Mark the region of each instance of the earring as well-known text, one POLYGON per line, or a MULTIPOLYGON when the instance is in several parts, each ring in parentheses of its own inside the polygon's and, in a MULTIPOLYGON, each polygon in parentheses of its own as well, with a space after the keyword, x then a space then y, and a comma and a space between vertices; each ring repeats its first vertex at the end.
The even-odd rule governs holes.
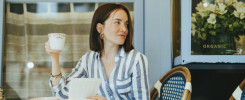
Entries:
POLYGON ((100 37, 102 40, 103 38, 103 34, 101 32, 100 37))

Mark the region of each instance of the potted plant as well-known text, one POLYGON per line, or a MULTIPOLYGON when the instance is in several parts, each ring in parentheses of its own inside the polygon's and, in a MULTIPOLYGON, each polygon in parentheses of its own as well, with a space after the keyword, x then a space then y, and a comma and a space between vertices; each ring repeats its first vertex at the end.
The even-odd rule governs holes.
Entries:
POLYGON ((191 23, 192 45, 192 53, 195 54, 202 53, 210 55, 231 55, 237 53, 237 50, 235 41, 239 40, 241 35, 245 35, 245 3, 243 2, 239 2, 236 0, 216 0, 212 3, 206 0, 202 0, 201 2, 197 4, 195 13, 192 13, 191 23))

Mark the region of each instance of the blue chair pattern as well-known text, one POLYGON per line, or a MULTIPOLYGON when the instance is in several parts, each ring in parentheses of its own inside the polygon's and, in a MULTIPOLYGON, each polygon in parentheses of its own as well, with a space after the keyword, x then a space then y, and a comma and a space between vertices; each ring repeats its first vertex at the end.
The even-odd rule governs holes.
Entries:
POLYGON ((245 88, 242 93, 241 100, 245 100, 245 88))
POLYGON ((151 100, 155 100, 157 96, 158 96, 160 100, 189 100, 191 95, 191 76, 190 72, 186 67, 182 66, 177 66, 179 67, 176 67, 167 72, 160 80, 158 80, 154 86, 155 87, 151 90, 150 97, 151 95, 151 100))
POLYGON ((185 89, 185 78, 182 74, 178 73, 175 74, 171 76, 162 84, 160 92, 160 100, 181 100, 182 97, 185 89))

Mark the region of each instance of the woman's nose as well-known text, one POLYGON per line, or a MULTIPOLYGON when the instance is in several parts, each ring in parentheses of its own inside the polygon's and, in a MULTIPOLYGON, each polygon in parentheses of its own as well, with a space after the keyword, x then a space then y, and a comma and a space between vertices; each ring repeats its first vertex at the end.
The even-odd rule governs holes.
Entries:
POLYGON ((127 25, 123 25, 125 24, 121 25, 121 30, 124 32, 128 31, 127 30, 127 25))

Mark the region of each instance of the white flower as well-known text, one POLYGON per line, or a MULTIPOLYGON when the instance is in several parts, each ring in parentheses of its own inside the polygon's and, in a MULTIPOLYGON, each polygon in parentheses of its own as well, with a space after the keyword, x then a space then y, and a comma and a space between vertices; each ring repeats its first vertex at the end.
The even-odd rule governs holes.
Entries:
POLYGON ((235 3, 232 5, 237 9, 232 13, 236 16, 235 17, 241 18, 239 19, 243 19, 245 17, 244 12, 245 14, 245 3, 239 2, 235 3))
POLYGON ((204 17, 208 16, 208 13, 204 12, 196 12, 202 16, 200 17, 204 17))
POLYGON ((218 3, 219 10, 225 10, 226 7, 227 6, 222 3, 218 3))
POLYGON ((211 3, 207 0, 202 0, 203 3, 209 3, 207 4, 211 3))
POLYGON ((222 3, 218 3, 218 7, 219 7, 218 13, 222 14, 222 15, 226 13, 228 11, 224 9, 227 8, 225 7, 227 6, 222 3))
POLYGON ((243 13, 240 14, 240 19, 241 19, 245 18, 245 14, 243 13))
POLYGON ((198 5, 197 3, 197 7, 195 9, 200 12, 202 12, 206 10, 205 7, 204 7, 202 2, 201 1, 198 5))
POLYGON ((214 12, 216 8, 216 5, 208 3, 210 2, 206 0, 204 0, 198 4, 197 3, 196 11, 197 9, 197 14, 199 14, 203 17, 209 16, 208 15, 208 11, 210 11, 214 12))
POLYGON ((223 0, 215 0, 215 3, 223 3, 225 1, 223 0))
POLYGON ((210 14, 209 19, 208 17, 207 22, 211 24, 215 24, 216 22, 216 18, 215 14, 210 14))
POLYGON ((238 11, 234 11, 233 14, 236 15, 234 16, 239 18, 240 13, 238 11))
POLYGON ((195 17, 191 17, 191 22, 196 22, 196 18, 195 17))
POLYGON ((208 10, 214 12, 215 11, 216 5, 212 4, 209 4, 207 7, 208 10))
POLYGON ((196 30, 191 30, 192 37, 193 36, 195 36, 196 30))
POLYGON ((233 1, 231 0, 225 0, 225 4, 230 5, 231 5, 233 1))
POLYGON ((245 5, 245 3, 241 2, 237 2, 232 5, 237 9, 241 7, 244 7, 245 5))
POLYGON ((237 0, 225 0, 225 4, 228 6, 235 2, 237 2, 237 0))
POLYGON ((193 15, 191 16, 196 17, 196 14, 194 13, 191 14, 193 15))
POLYGON ((196 26, 195 24, 191 23, 191 29, 194 30, 195 30, 196 26))

